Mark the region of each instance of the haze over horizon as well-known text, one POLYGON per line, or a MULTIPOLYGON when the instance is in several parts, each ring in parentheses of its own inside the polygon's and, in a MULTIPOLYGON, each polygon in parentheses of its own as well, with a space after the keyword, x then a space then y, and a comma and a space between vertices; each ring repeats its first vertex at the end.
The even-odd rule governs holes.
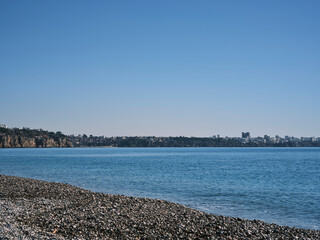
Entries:
POLYGON ((305 136, 320 136, 320 66, 320 1, 314 1, 151 1, 9 1, 0 1, 0 83, 1 89, 0 122, 11 127, 41 128, 52 131, 61 131, 66 134, 87 134, 111 136, 210 136, 219 134, 223 136, 240 136, 242 131, 249 131, 252 136, 274 135, 305 136))

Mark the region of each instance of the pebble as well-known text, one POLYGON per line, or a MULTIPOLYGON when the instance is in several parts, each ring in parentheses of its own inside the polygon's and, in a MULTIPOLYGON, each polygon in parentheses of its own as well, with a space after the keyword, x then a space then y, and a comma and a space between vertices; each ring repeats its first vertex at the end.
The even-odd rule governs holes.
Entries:
POLYGON ((0 239, 6 240, 17 239, 115 239, 303 239, 320 239, 320 231, 288 227, 265 223, 257 220, 252 221, 239 218, 224 217, 206 213, 186 207, 182 205, 162 200, 149 199, 97 193, 66 184, 49 182, 10 176, 0 175, 0 239))

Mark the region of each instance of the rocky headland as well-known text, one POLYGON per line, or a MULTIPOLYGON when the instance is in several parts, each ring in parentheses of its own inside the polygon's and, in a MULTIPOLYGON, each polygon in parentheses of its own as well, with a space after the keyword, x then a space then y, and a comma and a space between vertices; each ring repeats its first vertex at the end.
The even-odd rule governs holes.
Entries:
POLYGON ((37 130, 25 128, 21 129, 17 128, 10 129, 6 128, 0 128, 0 148, 41 148, 64 147, 73 147, 72 143, 68 137, 59 132, 56 133, 42 130, 42 129, 37 130))
POLYGON ((66 184, 48 182, 30 179, 0 175, 0 239, 320 239, 320 231, 294 228, 265 223, 257 220, 251 221, 242 219, 214 215, 195 210, 176 203, 160 200, 96 193, 66 184))

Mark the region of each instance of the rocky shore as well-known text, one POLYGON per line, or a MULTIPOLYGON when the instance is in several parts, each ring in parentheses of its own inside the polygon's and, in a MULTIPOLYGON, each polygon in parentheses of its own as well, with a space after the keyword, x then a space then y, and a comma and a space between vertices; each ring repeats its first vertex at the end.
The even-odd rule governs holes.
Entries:
POLYGON ((58 138, 54 139, 54 138, 33 137, 28 137, 14 136, 9 135, 7 136, 0 136, 0 148, 43 148, 64 147, 72 147, 72 143, 66 138, 58 138))
POLYGON ((8 128, 0 126, 0 148, 46 148, 69 147, 73 147, 72 143, 68 137, 60 132, 51 132, 41 129, 37 129, 21 128, 23 129, 15 128, 8 128))
POLYGON ((0 175, 0 239, 320 239, 320 231, 300 229, 269 224, 256 220, 251 221, 242 219, 219 216, 209 214, 167 201, 96 193, 66 184, 48 182, 30 179, 0 175))

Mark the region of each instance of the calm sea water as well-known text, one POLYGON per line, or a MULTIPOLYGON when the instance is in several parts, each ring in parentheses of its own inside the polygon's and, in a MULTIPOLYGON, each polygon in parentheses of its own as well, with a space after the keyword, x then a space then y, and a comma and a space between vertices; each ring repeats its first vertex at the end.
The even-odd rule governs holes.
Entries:
POLYGON ((100 192, 163 199, 181 203, 191 207, 215 214, 261 220, 278 224, 303 228, 320 229, 320 148, 73 148, 69 149, 0 149, 0 174, 20 176, 58 182, 63 182, 100 192))

